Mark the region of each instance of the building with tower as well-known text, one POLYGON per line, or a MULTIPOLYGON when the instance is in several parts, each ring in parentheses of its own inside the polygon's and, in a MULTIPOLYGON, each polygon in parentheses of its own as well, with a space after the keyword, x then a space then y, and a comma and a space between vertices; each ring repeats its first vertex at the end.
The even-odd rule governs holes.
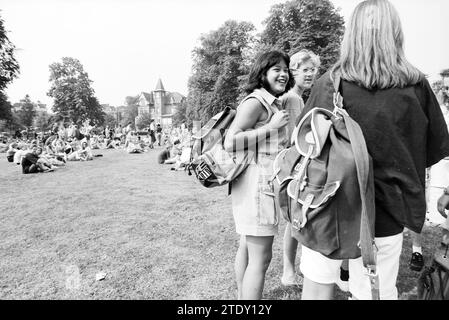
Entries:
POLYGON ((186 97, 179 93, 166 91, 160 78, 159 79, 154 90, 149 93, 145 92, 141 92, 137 97, 138 115, 149 113, 151 118, 155 120, 156 123, 160 123, 164 127, 172 125, 172 118, 178 107, 186 101, 186 97))

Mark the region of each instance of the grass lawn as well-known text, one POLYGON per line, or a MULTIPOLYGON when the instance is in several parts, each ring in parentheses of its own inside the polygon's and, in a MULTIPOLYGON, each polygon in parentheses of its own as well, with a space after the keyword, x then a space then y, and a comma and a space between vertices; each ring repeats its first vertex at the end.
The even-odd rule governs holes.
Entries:
MULTIPOLYGON (((94 150, 104 155, 89 162, 72 162, 54 172, 30 175, 23 175, 19 166, 7 162, 5 154, 0 154, 0 236, 0 299, 236 299, 233 265, 239 239, 234 230, 230 199, 227 195, 227 188, 205 189, 183 171, 170 171, 170 165, 158 165, 156 160, 159 148, 142 154, 128 154, 121 150, 94 150), (102 271, 106 274, 104 280, 96 281, 96 275, 102 271)), ((267 274, 264 299, 300 299, 300 290, 282 287, 279 279, 282 266, 282 236, 285 224, 282 220, 279 235, 275 238, 273 259, 267 274)), ((411 253, 411 239, 406 235, 398 283, 401 299, 416 299, 416 282, 419 273, 409 271, 407 264, 411 253)), ((424 256, 428 260, 440 238, 438 229, 425 228, 424 256)), ((345 294, 337 291, 338 299, 345 299, 345 294)))

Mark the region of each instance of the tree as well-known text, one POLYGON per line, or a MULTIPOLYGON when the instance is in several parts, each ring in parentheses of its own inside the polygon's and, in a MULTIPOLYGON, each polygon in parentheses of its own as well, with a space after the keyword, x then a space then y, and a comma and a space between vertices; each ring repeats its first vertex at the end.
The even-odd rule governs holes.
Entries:
POLYGON ((223 26, 216 30, 201 36, 200 41, 200 45, 193 50, 193 61, 192 74, 188 82, 188 92, 186 114, 189 124, 194 120, 200 120, 204 123, 208 121, 213 115, 219 112, 226 106, 236 107, 239 98, 242 92, 242 82, 244 77, 248 72, 247 53, 250 49, 255 39, 252 33, 255 29, 251 23, 247 22, 238 22, 231 20, 225 22, 223 26))
POLYGON ((10 129, 14 129, 20 126, 17 122, 17 117, 15 117, 11 110, 12 106, 4 92, 4 90, 10 82, 11 83, 15 77, 16 78, 19 73, 19 66, 14 56, 15 50, 15 46, 10 41, 7 35, 7 32, 5 28, 3 19, 0 16, 0 120, 4 120, 3 125, 5 127, 9 127, 10 129))
POLYGON ((189 127, 191 126, 191 121, 188 121, 191 119, 188 119, 187 114, 187 103, 183 101, 176 109, 176 110, 173 115, 172 122, 173 127, 177 127, 184 123, 189 127))
POLYGON ((7 121, 11 121, 13 117, 11 109, 12 109, 12 105, 11 104, 8 100, 6 95, 2 92, 0 90, 0 119, 6 120, 7 121))
POLYGON ((128 124, 130 122, 134 124, 135 120, 138 115, 138 96, 127 96, 125 99, 125 104, 126 106, 125 111, 123 117, 120 124, 124 125, 128 124))
POLYGON ((34 127, 38 128, 42 131, 46 131, 50 129, 51 129, 51 123, 49 123, 50 117, 50 115, 45 111, 43 112, 39 112, 35 118, 33 123, 34 127))
POLYGON ((90 84, 92 83, 79 60, 68 57, 63 57, 61 63, 54 63, 49 66, 50 70, 50 78, 51 86, 47 95, 54 99, 53 110, 58 116, 79 124, 89 119, 95 124, 103 124, 105 115, 96 97, 94 97, 94 91, 90 84))
POLYGON ((20 104, 20 109, 17 113, 20 122, 23 126, 30 127, 33 125, 33 121, 36 114, 36 112, 35 103, 32 102, 30 97, 28 94, 20 101, 19 106, 20 104))
POLYGON ((103 125, 105 120, 106 115, 101 106, 97 98, 93 96, 92 96, 88 98, 86 111, 86 115, 85 119, 89 119, 90 121, 90 125, 94 125, 96 126, 103 125))
POLYGON ((136 117, 135 122, 135 124, 138 130, 141 130, 145 128, 150 126, 151 120, 152 120, 149 113, 144 113, 136 117))
POLYGON ((115 116, 111 114, 106 114, 104 123, 103 124, 104 128, 106 126, 112 127, 116 127, 117 121, 115 116))
POLYGON ((325 71, 335 63, 339 55, 339 47, 344 31, 344 20, 330 0, 295 0, 275 5, 270 9, 270 16, 262 22, 266 26, 260 37, 260 42, 257 47, 257 51, 260 52, 270 49, 280 49, 291 55, 302 49, 308 49, 320 56, 322 65, 320 74, 325 71))
POLYGON ((11 81, 12 82, 14 78, 16 78, 19 72, 19 67, 18 63, 15 58, 14 54, 15 50, 15 46, 12 44, 8 38, 3 19, 0 16, 0 91, 3 91, 11 81))

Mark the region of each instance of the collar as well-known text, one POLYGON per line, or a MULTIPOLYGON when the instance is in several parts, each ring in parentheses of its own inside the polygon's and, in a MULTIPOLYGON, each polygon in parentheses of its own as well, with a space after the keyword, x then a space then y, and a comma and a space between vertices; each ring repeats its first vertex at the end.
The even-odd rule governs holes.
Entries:
POLYGON ((259 90, 259 93, 262 97, 269 105, 273 105, 275 103, 280 105, 281 104, 281 100, 278 98, 277 98, 274 96, 264 88, 263 87, 255 90, 259 90))

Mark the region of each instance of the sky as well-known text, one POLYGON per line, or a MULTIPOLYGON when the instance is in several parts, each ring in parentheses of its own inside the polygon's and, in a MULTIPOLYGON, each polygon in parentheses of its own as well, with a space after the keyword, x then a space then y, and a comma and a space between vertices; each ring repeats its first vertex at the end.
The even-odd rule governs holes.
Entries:
MULTIPOLYGON (((52 99, 46 95, 50 87, 49 78, 49 65, 55 62, 61 62, 63 57, 72 57, 78 59, 93 82, 92 86, 101 104, 124 105, 125 97, 154 90, 160 77, 167 91, 175 91, 187 96, 187 81, 191 74, 192 51, 198 44, 201 35, 217 29, 228 19, 252 22, 258 31, 262 31, 264 19, 268 17, 270 8, 275 4, 287 2, 283 0, 1 0, 0 13, 10 40, 17 48, 16 57, 20 66, 20 75, 5 89, 11 103, 17 102, 28 93, 33 101, 39 101, 51 107, 52 99)), ((400 14, 405 38, 405 52, 407 59, 429 76, 431 81, 440 79, 439 72, 449 67, 449 0, 391 0, 400 14)), ((355 6, 362 0, 331 0, 340 11, 346 22, 355 6)))

